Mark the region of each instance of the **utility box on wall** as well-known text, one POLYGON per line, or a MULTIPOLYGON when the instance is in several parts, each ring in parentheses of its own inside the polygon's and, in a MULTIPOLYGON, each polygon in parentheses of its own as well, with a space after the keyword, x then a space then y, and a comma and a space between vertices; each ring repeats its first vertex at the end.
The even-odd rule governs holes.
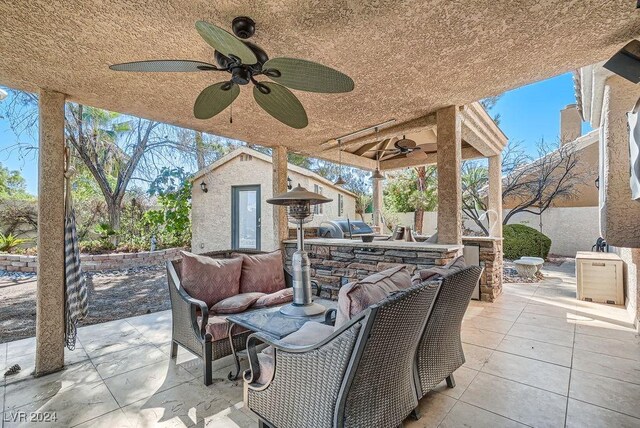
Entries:
POLYGON ((613 253, 593 252, 577 252, 576 259, 577 298, 581 300, 620 305, 624 305, 623 274, 623 262, 619 256, 613 253))

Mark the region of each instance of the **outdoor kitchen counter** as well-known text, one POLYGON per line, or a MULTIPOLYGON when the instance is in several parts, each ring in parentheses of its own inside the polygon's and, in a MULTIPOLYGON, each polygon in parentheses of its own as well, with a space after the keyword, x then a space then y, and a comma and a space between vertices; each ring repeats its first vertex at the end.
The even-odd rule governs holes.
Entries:
MULTIPOLYGON (((406 266, 412 274, 417 269, 425 269, 431 267, 444 265, 462 253, 463 245, 448 245, 419 242, 389 241, 375 241, 366 243, 359 240, 337 239, 305 239, 305 247, 310 259, 310 276, 319 283, 323 291, 322 297, 335 299, 340 286, 356 279, 360 279, 382 270, 398 266, 406 266)), ((284 243, 287 267, 291 267, 291 257, 296 250, 297 244, 295 240, 285 240, 284 243)))
MULTIPOLYGON (((463 245, 437 244, 422 242, 412 242, 384 240, 375 240, 371 242, 363 242, 359 239, 341 239, 319 238, 313 238, 311 239, 305 239, 305 247, 317 245, 327 246, 344 247, 384 249, 393 249, 409 251, 434 252, 442 252, 446 253, 462 249, 463 245)), ((284 245, 296 245, 297 240, 286 240, 284 245)))

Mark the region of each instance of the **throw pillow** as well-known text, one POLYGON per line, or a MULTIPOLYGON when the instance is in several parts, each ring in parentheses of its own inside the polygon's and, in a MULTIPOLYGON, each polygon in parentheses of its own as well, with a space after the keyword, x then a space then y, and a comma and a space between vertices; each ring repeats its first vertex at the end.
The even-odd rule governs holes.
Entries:
POLYGON ((191 296, 206 303, 209 308, 221 300, 239 293, 240 283, 240 277, 242 269, 242 259, 214 259, 209 257, 197 255, 186 251, 182 251, 181 276, 181 284, 187 293, 191 296))
POLYGON ((361 280, 345 285, 340 288, 338 298, 338 307, 336 317, 335 328, 337 329, 346 323, 353 317, 366 309, 372 305, 378 303, 386 298, 394 292, 411 287, 411 278, 409 272, 406 267, 401 266, 382 271, 369 276, 361 280))
POLYGON ((280 250, 277 250, 271 253, 251 255, 237 253, 232 255, 242 259, 242 273, 240 279, 240 293, 259 292, 270 294, 285 288, 284 266, 280 250))
POLYGON ((280 305, 293 301, 293 288, 289 287, 276 292, 275 293, 267 294, 261 297, 254 303, 253 308, 260 308, 273 306, 280 305))
POLYGON ((231 314, 243 312, 256 302, 259 299, 266 295, 263 293, 254 292, 250 293, 242 293, 227 298, 220 301, 211 307, 211 309, 214 313, 221 314, 231 314))

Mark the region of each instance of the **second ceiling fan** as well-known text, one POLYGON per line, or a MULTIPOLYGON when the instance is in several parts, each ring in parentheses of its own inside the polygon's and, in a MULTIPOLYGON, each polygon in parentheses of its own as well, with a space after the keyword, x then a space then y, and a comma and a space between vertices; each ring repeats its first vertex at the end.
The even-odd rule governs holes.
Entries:
POLYGON ((216 83, 205 88, 196 99, 194 106, 194 116, 199 119, 209 119, 226 109, 239 95, 241 86, 253 84, 253 96, 258 105, 277 120, 293 128, 300 129, 308 125, 307 113, 299 100, 288 88, 310 92, 327 93, 340 93, 352 91, 355 84, 350 77, 336 70, 318 63, 305 60, 285 57, 270 59, 265 51, 253 43, 242 40, 251 37, 255 32, 255 22, 249 17, 236 17, 232 23, 232 30, 237 37, 223 29, 205 21, 195 22, 196 29, 202 38, 215 50, 214 57, 217 65, 193 60, 160 60, 138 61, 112 65, 110 69, 117 71, 142 72, 200 72, 223 71, 231 74, 230 80, 216 83), (265 76, 273 81, 258 81, 255 76, 265 76))

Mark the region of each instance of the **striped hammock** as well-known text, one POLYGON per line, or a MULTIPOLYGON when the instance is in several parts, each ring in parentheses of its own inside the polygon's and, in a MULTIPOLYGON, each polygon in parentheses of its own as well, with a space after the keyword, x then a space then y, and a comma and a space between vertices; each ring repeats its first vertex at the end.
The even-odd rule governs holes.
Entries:
POLYGON ((73 350, 75 347, 77 332, 77 322, 86 317, 88 310, 88 304, 86 282, 81 270, 80 261, 80 255, 76 231, 76 224, 71 195, 71 185, 69 176, 66 181, 66 194, 65 203, 66 207, 65 224, 65 300, 66 306, 65 327, 65 343, 68 349, 73 350))

